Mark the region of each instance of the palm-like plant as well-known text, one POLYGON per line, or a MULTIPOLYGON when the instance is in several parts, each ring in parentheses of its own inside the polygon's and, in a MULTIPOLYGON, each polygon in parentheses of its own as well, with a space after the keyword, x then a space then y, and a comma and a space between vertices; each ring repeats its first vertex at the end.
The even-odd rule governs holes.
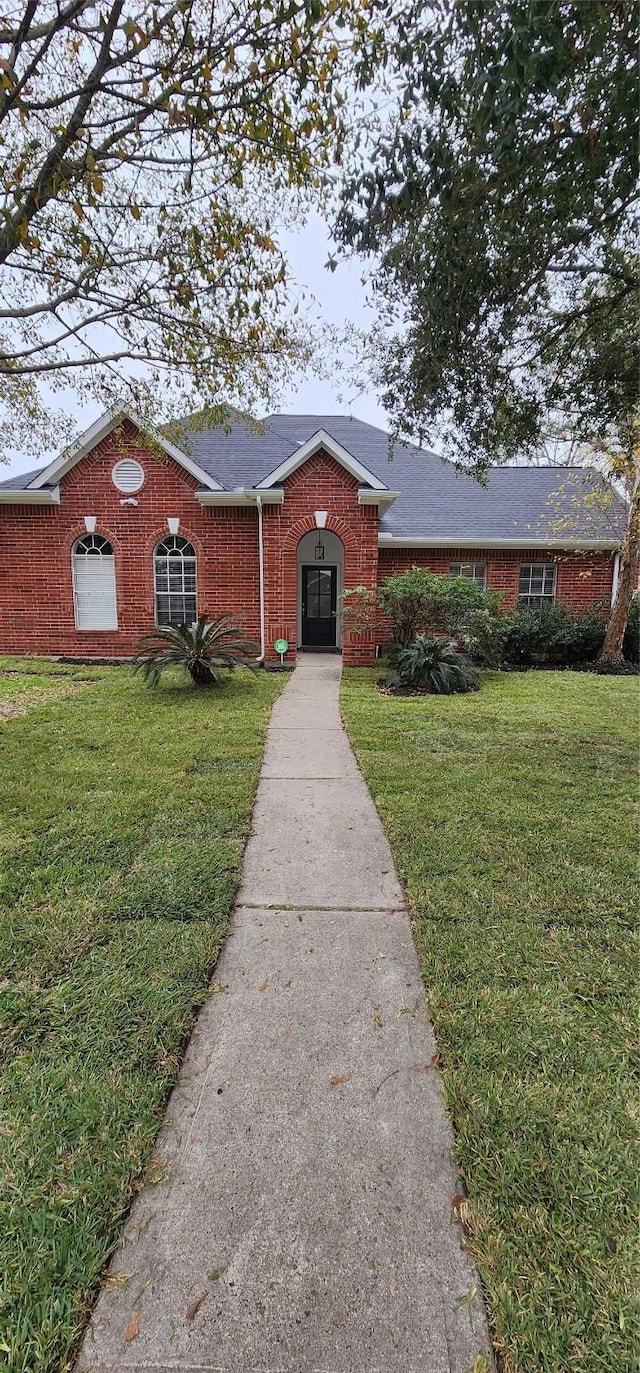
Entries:
POLYGON ((256 644, 244 638, 243 631, 235 625, 231 616, 223 614, 209 622, 206 612, 192 624, 173 624, 159 628, 141 638, 133 671, 142 673, 149 688, 155 687, 163 672, 169 668, 179 666, 188 672, 197 687, 210 687, 218 683, 221 669, 233 671, 237 667, 246 667, 255 672, 255 656, 259 651, 256 644))
POLYGON ((479 679, 478 673, 467 658, 445 639, 420 634, 411 645, 398 652, 397 675, 392 681, 392 685, 437 694, 451 694, 476 689, 479 679))

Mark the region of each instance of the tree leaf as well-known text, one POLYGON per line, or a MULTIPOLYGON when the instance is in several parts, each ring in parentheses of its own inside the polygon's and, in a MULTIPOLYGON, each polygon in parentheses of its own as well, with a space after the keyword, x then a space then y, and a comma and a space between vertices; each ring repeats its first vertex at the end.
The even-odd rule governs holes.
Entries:
POLYGON ((136 1338, 139 1333, 141 1314, 141 1309, 139 1306, 134 1312, 125 1331, 124 1338, 126 1342, 130 1342, 136 1338))
POLYGON ((197 1312, 208 1296, 208 1290, 203 1290, 195 1300, 190 1303, 187 1308, 185 1314, 187 1320, 193 1320, 197 1312))

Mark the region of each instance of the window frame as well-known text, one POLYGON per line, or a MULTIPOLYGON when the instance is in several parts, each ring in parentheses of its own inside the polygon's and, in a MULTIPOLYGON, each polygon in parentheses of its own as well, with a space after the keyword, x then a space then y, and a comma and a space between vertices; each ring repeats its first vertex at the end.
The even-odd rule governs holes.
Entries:
POLYGON ((555 604, 557 589, 557 562, 552 562, 539 560, 519 564, 518 573, 518 609, 528 609, 541 610, 545 604, 555 604), (531 587, 534 570, 539 568, 543 569, 541 593, 532 592, 531 587), (522 587, 523 575, 527 569, 529 590, 523 592, 522 587), (552 586, 550 592, 546 591, 547 574, 550 569, 552 574, 552 586))
POLYGON ((71 548, 71 566, 75 630, 81 633, 107 633, 117 631, 119 627, 117 589, 116 564, 113 546, 109 537, 95 532, 88 532, 74 539, 71 548), (89 557, 100 559, 110 559, 112 578, 113 599, 112 606, 112 622, 107 625, 88 625, 80 623, 80 594, 87 595, 86 591, 79 593, 77 575, 78 560, 84 559, 84 565, 89 557))
POLYGON ((192 624, 197 620, 198 608, 197 577, 197 552, 191 540, 182 535, 166 534, 156 543, 153 553, 153 574, 154 622, 157 628, 166 628, 173 624, 192 624), (185 600, 193 598, 194 615, 192 619, 178 619, 171 616, 171 599, 185 600), (172 590, 170 584, 170 572, 176 572, 180 569, 182 584, 181 590, 172 590), (166 588, 158 586, 159 563, 164 559, 166 573, 166 588), (169 601, 168 619, 160 618, 159 597, 169 601), (186 564, 192 564, 193 590, 187 590, 185 583, 188 570, 186 564), (168 550, 164 553, 159 553, 163 546, 168 550), (173 545, 173 552, 169 552, 169 545, 173 545), (179 546, 179 559, 176 551, 179 546))
POLYGON ((480 560, 470 560, 468 561, 450 562, 449 567, 449 577, 454 578, 463 576, 472 581, 484 590, 487 590, 487 562, 480 560), (480 567, 482 570, 482 581, 477 577, 476 572, 480 567), (472 573, 466 573, 461 570, 466 567, 473 569, 472 573), (456 567, 460 571, 453 571, 456 567))

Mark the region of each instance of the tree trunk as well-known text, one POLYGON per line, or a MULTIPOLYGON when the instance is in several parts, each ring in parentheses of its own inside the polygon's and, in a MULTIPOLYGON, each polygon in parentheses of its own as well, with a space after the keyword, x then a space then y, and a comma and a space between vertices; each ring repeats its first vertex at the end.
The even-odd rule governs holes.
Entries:
POLYGON ((638 575, 640 564, 640 487, 637 483, 629 509, 629 517, 622 554, 616 599, 610 614, 602 648, 597 661, 599 666, 616 668, 624 661, 623 642, 633 597, 638 587, 638 575))

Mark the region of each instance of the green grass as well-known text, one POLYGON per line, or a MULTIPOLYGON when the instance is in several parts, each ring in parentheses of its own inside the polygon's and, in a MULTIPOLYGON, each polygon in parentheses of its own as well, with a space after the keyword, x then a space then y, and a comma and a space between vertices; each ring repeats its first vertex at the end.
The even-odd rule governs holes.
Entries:
POLYGON ((0 721, 17 717, 47 701, 66 698, 75 694, 85 682, 98 679, 104 670, 93 668, 64 665, 51 661, 31 659, 13 659, 0 657, 0 721))
POLYGON ((64 683, 76 692, 71 699, 30 699, 28 713, 0 725, 0 1167, 2 1175, 0 1210, 0 1367, 19 1373, 58 1373, 71 1368, 79 1334, 154 1139, 198 1007, 205 1000, 240 874, 269 709, 284 682, 274 675, 239 673, 211 692, 199 692, 176 676, 149 694, 127 668, 92 669, 0 659, 0 670, 24 668, 24 679, 0 676, 2 689, 30 691, 36 679, 45 694, 64 683))
POLYGON ((375 673, 347 672, 341 700, 345 723, 389 836, 399 873, 406 884, 439 1044, 446 1099, 455 1130, 457 1155, 469 1195, 468 1243, 479 1265, 496 1346, 504 1369, 527 1373, 629 1373, 636 1353, 633 1298, 637 1267, 637 1165, 637 1104, 632 1075, 636 1044, 637 976, 634 939, 638 898, 635 829, 638 680, 565 673, 486 674, 481 693, 447 698, 398 699, 381 696, 374 688, 375 673))

